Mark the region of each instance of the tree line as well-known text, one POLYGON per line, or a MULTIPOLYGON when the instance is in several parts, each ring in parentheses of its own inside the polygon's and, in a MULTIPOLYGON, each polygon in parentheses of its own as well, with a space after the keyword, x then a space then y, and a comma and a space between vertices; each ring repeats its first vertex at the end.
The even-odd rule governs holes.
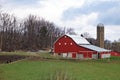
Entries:
MULTIPOLYGON (((27 17, 21 20, 17 19, 14 15, 11 15, 7 13, 0 12, 0 51, 11 51, 20 50, 24 50, 28 51, 28 50, 32 51, 36 51, 42 49, 49 49, 53 47, 53 44, 57 38, 66 33, 73 34, 71 35, 76 35, 76 34, 73 28, 68 28, 65 33, 65 30, 59 27, 53 23, 45 20, 45 19, 32 15, 30 15, 27 17)), ((115 51, 120 52, 120 39, 117 41, 112 42, 109 40, 105 40, 105 48, 108 49, 115 51)), ((97 45, 96 40, 94 38, 90 38, 90 37, 89 33, 85 33, 80 36, 84 36, 91 44, 96 45, 97 45)))
POLYGON ((105 43, 105 48, 108 49, 118 52, 120 52, 120 40, 116 40, 112 42, 110 40, 106 40, 104 41, 105 43))
POLYGON ((1 11, 0 16, 0 47, 1 51, 8 51, 23 50, 27 50, 34 51, 42 49, 44 49, 52 47, 53 42, 60 36, 64 34, 64 30, 60 28, 53 23, 45 20, 42 18, 32 15, 30 15, 26 18, 22 20, 18 20, 14 15, 11 15, 7 13, 2 13, 1 11))

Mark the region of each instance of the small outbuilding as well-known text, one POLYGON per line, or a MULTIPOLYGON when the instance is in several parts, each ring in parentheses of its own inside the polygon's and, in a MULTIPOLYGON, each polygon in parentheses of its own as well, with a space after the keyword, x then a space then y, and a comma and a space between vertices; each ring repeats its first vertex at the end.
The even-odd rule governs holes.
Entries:
POLYGON ((59 39, 58 38, 54 44, 54 55, 59 55, 63 57, 78 59, 96 59, 105 58, 109 58, 111 56, 110 51, 111 50, 109 50, 95 46, 96 45, 91 45, 86 39, 78 35, 65 35, 61 36, 59 39))
POLYGON ((111 51, 111 56, 120 56, 120 53, 115 51, 111 51))

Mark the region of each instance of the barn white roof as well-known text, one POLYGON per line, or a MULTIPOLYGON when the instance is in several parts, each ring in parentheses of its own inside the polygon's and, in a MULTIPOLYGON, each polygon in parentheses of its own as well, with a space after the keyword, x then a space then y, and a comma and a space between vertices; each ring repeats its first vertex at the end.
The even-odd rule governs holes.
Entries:
POLYGON ((89 49, 92 50, 99 52, 109 52, 111 51, 103 48, 102 48, 92 45, 88 44, 90 45, 79 45, 81 46, 89 49))
POLYGON ((66 35, 72 38, 77 44, 81 46, 89 49, 94 51, 101 52, 109 52, 111 51, 103 48, 102 48, 92 45, 84 38, 79 35, 66 35))
POLYGON ((72 38, 77 44, 90 44, 87 40, 79 35, 66 35, 72 38))

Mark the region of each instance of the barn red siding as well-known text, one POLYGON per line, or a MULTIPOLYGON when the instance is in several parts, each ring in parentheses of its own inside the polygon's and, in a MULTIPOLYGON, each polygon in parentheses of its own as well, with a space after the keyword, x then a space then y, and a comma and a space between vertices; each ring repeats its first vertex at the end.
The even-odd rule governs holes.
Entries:
POLYGON ((54 47, 54 52, 57 53, 63 53, 74 52, 79 53, 81 51, 91 51, 91 50, 84 48, 78 45, 69 37, 65 35, 65 36, 62 37, 55 42, 54 47))
POLYGON ((112 51, 111 54, 113 56, 120 56, 120 53, 118 52, 112 51))
POLYGON ((83 54, 84 58, 92 58, 92 52, 84 52, 83 54))

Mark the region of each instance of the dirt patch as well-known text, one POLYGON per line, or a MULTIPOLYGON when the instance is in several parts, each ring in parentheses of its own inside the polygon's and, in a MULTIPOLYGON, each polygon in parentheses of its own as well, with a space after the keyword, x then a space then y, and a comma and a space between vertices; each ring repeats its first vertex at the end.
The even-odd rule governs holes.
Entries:
POLYGON ((27 56, 17 55, 0 55, 0 64, 3 63, 9 63, 19 60, 27 58, 27 56))

